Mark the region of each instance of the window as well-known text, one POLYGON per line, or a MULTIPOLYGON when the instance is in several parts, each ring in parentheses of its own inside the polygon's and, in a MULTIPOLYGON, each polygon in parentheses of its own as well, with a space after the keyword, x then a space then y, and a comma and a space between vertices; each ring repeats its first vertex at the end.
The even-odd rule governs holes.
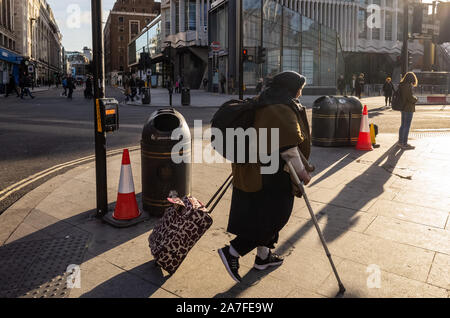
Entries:
POLYGON ((165 35, 166 37, 170 35, 171 33, 170 26, 171 28, 170 19, 170 9, 169 11, 168 9, 164 11, 165 29, 165 35))
POLYGON ((188 30, 195 31, 196 29, 196 0, 185 0, 185 30, 188 31, 188 30))
POLYGON ((124 22, 124 18, 123 17, 119 17, 118 19, 119 23, 123 23, 124 22))
POLYGON ((133 38, 138 35, 140 30, 139 29, 139 21, 130 21, 130 39, 133 38))
POLYGON ((367 14, 366 9, 362 8, 360 8, 358 12, 358 18, 359 38, 366 39, 367 37, 367 24, 366 22, 367 18, 367 14))
POLYGON ((392 12, 388 11, 385 11, 385 40, 390 41, 392 41, 392 27, 393 25, 392 12))

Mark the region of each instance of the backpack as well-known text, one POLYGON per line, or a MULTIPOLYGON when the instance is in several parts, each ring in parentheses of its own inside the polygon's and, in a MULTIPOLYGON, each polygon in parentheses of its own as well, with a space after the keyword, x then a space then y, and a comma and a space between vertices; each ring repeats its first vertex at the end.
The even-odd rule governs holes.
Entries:
POLYGON ((402 111, 404 106, 402 100, 402 98, 400 92, 400 88, 396 90, 394 88, 394 92, 393 94, 391 103, 392 107, 392 109, 398 111, 402 111))
POLYGON ((250 147, 250 142, 249 138, 245 138, 245 153, 243 154, 238 153, 237 148, 237 142, 236 144, 237 137, 234 138, 234 154, 227 154, 227 128, 237 129, 241 127, 244 131, 251 127, 253 127, 255 118, 256 110, 262 106, 258 104, 256 98, 250 98, 243 100, 231 100, 223 104, 214 115, 211 121, 211 128, 219 130, 222 134, 223 138, 216 138, 216 136, 212 133, 211 140, 212 147, 221 155, 225 158, 234 163, 248 163, 250 159, 250 155, 249 151, 250 147))

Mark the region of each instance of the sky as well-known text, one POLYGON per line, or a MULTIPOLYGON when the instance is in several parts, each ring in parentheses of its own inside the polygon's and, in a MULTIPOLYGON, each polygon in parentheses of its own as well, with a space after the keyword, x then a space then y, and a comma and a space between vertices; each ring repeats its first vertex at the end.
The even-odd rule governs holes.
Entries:
MULTIPOLYGON (((81 51, 85 45, 92 49, 91 11, 91 0, 47 0, 47 2, 51 7, 58 25, 63 36, 63 45, 66 51, 81 51)), ((106 22, 109 12, 112 8, 116 0, 102 0, 103 12, 103 21, 106 22)))

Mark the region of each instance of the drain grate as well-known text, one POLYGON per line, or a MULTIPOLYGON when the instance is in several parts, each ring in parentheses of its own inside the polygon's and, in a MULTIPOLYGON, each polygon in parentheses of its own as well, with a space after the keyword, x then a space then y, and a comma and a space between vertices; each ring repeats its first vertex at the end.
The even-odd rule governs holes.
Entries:
POLYGON ((30 297, 31 298, 47 298, 52 297, 61 298, 69 296, 70 290, 67 285, 67 281, 71 273, 67 273, 68 266, 73 264, 78 265, 82 264, 89 239, 89 234, 45 240, 13 243, 0 247, 0 297, 5 298, 30 297))

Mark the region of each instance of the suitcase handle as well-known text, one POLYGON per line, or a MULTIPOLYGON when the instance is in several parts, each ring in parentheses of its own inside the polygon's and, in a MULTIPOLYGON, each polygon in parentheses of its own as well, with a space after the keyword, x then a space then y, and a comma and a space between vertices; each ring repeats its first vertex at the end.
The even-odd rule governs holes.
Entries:
POLYGON ((209 201, 206 205, 205 207, 208 209, 209 207, 216 198, 218 199, 216 200, 210 210, 207 212, 211 214, 217 205, 225 194, 228 189, 231 185, 233 180, 232 178, 232 174, 230 174, 226 180, 209 201), (225 190, 224 188, 225 186, 225 190), (222 190, 223 188, 223 192, 222 190))

